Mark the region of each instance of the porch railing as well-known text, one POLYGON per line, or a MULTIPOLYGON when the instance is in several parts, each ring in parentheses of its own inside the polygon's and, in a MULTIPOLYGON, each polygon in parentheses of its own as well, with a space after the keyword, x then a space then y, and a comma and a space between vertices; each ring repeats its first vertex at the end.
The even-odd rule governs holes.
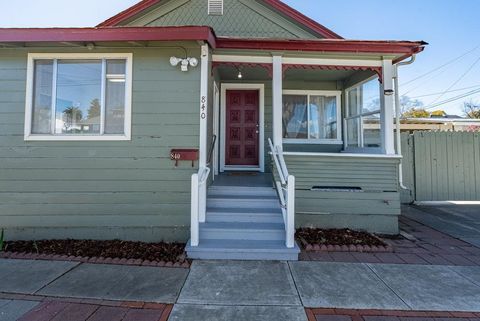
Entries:
POLYGON ((274 146, 271 139, 269 138, 270 153, 274 164, 273 169, 277 176, 274 175, 275 186, 279 199, 282 210, 283 218, 285 224, 286 240, 286 248, 293 248, 295 245, 294 237, 295 239, 295 176, 289 175, 282 150, 279 146, 274 146))
POLYGON ((191 242, 190 246, 194 247, 199 245, 199 224, 205 222, 206 216, 206 198, 207 182, 210 172, 210 168, 208 167, 198 169, 198 173, 193 174, 191 178, 191 242))

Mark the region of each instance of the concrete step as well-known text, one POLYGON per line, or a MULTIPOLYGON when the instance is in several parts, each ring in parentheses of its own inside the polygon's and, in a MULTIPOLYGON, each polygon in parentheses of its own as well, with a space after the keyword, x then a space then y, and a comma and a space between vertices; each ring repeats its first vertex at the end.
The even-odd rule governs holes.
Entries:
POLYGON ((211 208, 215 207, 230 208, 273 208, 277 207, 280 208, 279 199, 275 196, 255 196, 233 195, 209 195, 207 198, 207 207, 211 208))
POLYGON ((207 222, 230 222, 273 223, 283 223, 283 218, 281 210, 278 208, 211 208, 207 208, 207 222))
POLYGON ((268 223, 234 222, 209 222, 200 224, 200 240, 213 239, 246 240, 261 240, 280 241, 285 240, 285 229, 283 223, 268 223))
POLYGON ((287 248, 284 241, 263 241, 219 239, 215 240, 205 240, 201 239, 198 247, 191 247, 189 242, 187 245, 186 249, 188 257, 194 259, 217 259, 240 260, 285 260, 294 261, 298 260, 298 254, 301 252, 297 244, 291 249, 287 248))
POLYGON ((255 196, 271 196, 276 197, 276 191, 271 187, 256 187, 234 186, 211 186, 208 190, 208 196, 231 195, 255 196))

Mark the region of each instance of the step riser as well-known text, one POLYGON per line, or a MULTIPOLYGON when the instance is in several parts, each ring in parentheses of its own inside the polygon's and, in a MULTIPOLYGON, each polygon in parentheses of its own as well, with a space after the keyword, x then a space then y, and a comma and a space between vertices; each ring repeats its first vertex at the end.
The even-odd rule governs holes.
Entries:
POLYGON ((231 186, 213 186, 208 189, 209 193, 219 193, 242 194, 255 196, 256 195, 264 195, 262 194, 270 195, 268 194, 274 195, 276 194, 274 189, 273 188, 261 187, 262 188, 256 187, 247 187, 241 186, 243 187, 231 186))
POLYGON ((236 197, 241 196, 245 198, 252 197, 256 197, 261 196, 274 198, 278 195, 273 191, 257 191, 259 192, 251 191, 243 191, 223 190, 213 191, 209 190, 208 193, 208 197, 223 196, 223 197, 227 196, 231 196, 236 197))
POLYGON ((282 230, 250 230, 246 229, 242 230, 218 229, 200 229, 200 239, 216 239, 239 240, 257 240, 274 241, 278 241, 285 240, 285 232, 282 230))
POLYGON ((192 259, 213 260, 263 260, 286 261, 298 261, 298 254, 287 254, 265 253, 237 252, 233 253, 225 252, 221 253, 211 252, 204 252, 188 251, 187 253, 188 257, 192 259))
POLYGON ((267 223, 283 223, 283 219, 281 215, 275 214, 270 215, 264 214, 258 215, 254 214, 250 215, 240 214, 242 215, 222 214, 207 214, 207 222, 236 222, 267 223))
POLYGON ((274 208, 279 207, 279 202, 276 200, 265 200, 235 199, 222 199, 209 198, 207 201, 207 207, 222 208, 274 208))

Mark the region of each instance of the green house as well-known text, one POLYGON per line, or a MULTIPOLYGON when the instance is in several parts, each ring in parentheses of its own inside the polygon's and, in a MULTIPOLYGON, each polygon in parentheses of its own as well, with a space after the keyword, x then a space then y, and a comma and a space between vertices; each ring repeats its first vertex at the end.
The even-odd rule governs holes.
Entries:
POLYGON ((145 0, 92 28, 0 29, 0 224, 10 239, 80 238, 155 241, 189 241, 187 251, 191 258, 298 259, 298 248, 294 240, 295 227, 350 228, 386 234, 397 234, 400 199, 399 167, 402 153, 395 145, 395 99, 398 95, 397 66, 413 61, 412 57, 424 49, 425 42, 347 40, 278 0, 145 0))

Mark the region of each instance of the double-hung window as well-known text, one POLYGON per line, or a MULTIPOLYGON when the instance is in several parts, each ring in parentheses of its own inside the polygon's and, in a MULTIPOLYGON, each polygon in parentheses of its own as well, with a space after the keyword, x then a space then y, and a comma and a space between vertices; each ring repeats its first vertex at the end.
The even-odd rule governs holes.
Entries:
POLYGON ((347 150, 380 149, 382 143, 380 125, 381 127, 381 119, 380 90, 378 78, 375 78, 350 88, 346 90, 346 106, 345 129, 345 146, 347 150))
POLYGON ((309 91, 285 90, 283 93, 283 139, 285 143, 308 143, 331 144, 341 144, 341 115, 340 111, 341 103, 341 92, 337 91, 309 91))
POLYGON ((131 140, 131 101, 132 79, 132 54, 29 54, 25 122, 25 140, 131 140))

